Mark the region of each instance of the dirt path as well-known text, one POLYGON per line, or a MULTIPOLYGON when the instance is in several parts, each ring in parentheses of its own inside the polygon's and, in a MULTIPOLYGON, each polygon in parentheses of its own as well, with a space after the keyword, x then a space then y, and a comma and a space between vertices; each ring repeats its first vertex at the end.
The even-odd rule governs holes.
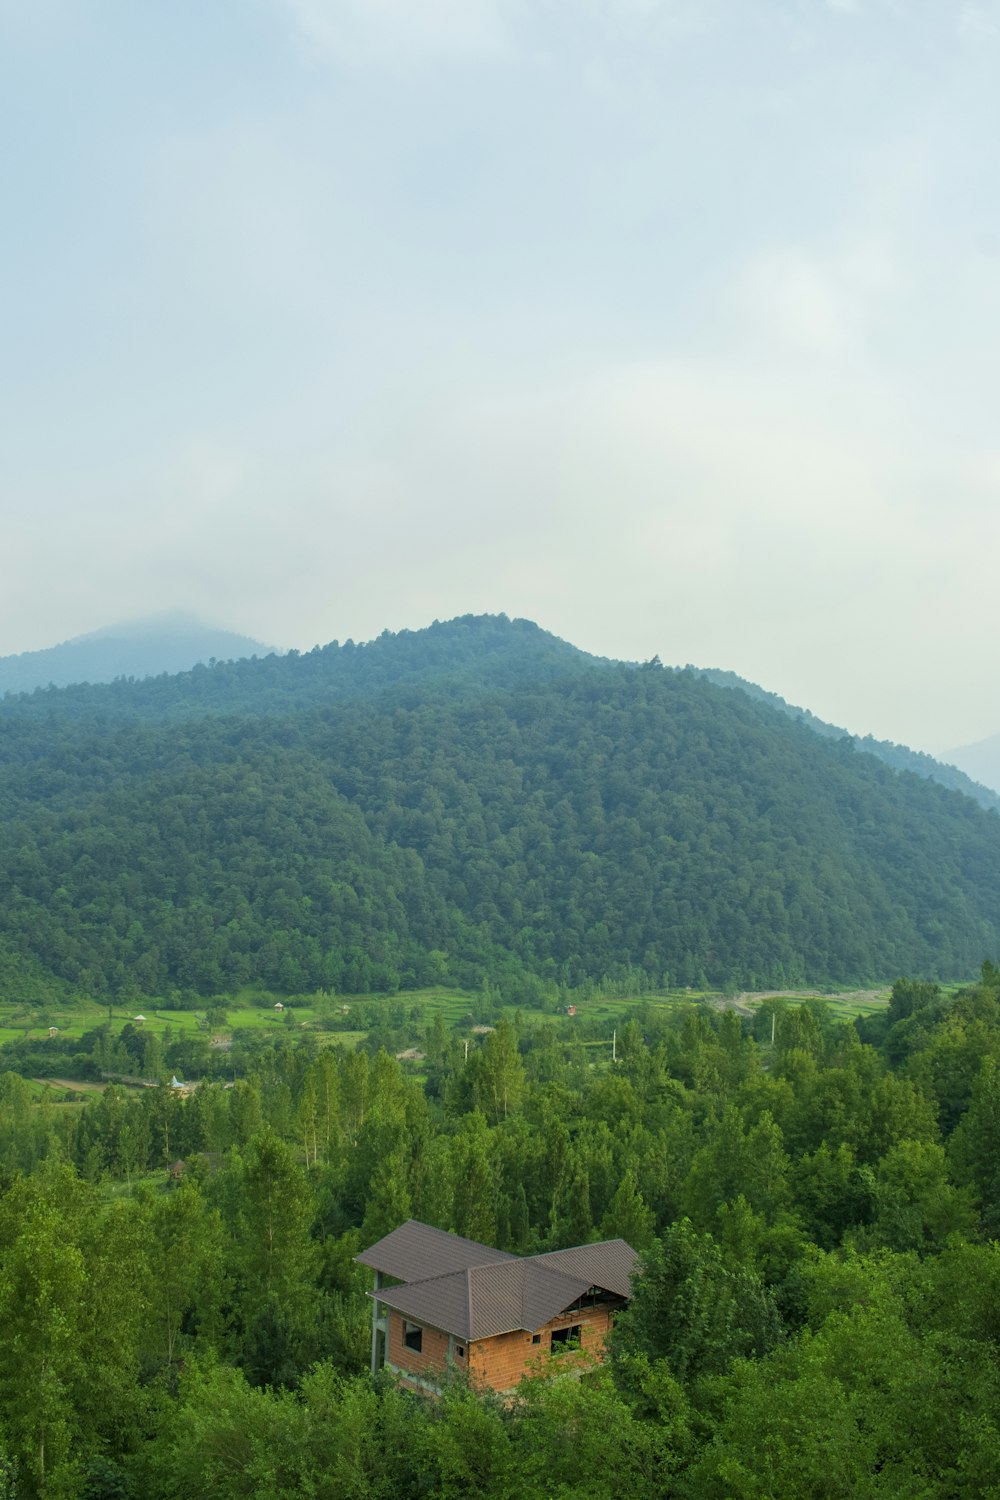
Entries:
POLYGON ((822 994, 814 990, 773 990, 758 992, 743 992, 731 997, 723 997, 707 1002, 717 1009, 734 1011, 742 1016, 752 1017, 757 1006, 768 1000, 781 999, 797 1002, 813 999, 823 1001, 862 1004, 877 1004, 886 1000, 887 990, 882 988, 851 990, 822 994))
POLYGON ((103 1092, 106 1085, 98 1082, 66 1079, 60 1078, 35 1078, 34 1081, 49 1087, 76 1091, 85 1093, 90 1092, 103 1092))

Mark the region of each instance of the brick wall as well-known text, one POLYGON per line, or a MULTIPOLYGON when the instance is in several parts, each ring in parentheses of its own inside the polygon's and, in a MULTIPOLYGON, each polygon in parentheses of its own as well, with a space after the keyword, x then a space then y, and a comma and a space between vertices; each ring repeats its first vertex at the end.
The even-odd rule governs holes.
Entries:
MULTIPOLYGON (((453 1359, 456 1370, 467 1369, 472 1383, 499 1391, 512 1390, 525 1376, 589 1367, 602 1361, 615 1307, 600 1305, 554 1318, 540 1332, 540 1341, 536 1345, 530 1332, 518 1331, 480 1340, 466 1346, 456 1339, 454 1348, 465 1347, 465 1357, 453 1359), (552 1332, 579 1325, 581 1331, 579 1350, 566 1349, 553 1355, 552 1332)), ((387 1360, 398 1369, 432 1381, 447 1365, 449 1343, 448 1334, 423 1325, 420 1353, 404 1345, 404 1317, 396 1311, 389 1309, 387 1360)))
POLYGON ((525 1376, 573 1368, 585 1368, 602 1361, 614 1309, 605 1304, 557 1317, 540 1330, 540 1342, 535 1344, 531 1333, 520 1331, 478 1341, 469 1347, 469 1373, 473 1382, 500 1391, 512 1390, 525 1376), (579 1351, 568 1350, 552 1355, 552 1332, 578 1325, 581 1330, 579 1351))
POLYGON ((445 1368, 448 1354, 448 1334, 422 1325, 422 1347, 419 1353, 404 1345, 404 1317, 395 1310, 389 1309, 388 1342, 387 1358, 389 1363, 403 1371, 411 1371, 416 1374, 433 1376, 445 1368))

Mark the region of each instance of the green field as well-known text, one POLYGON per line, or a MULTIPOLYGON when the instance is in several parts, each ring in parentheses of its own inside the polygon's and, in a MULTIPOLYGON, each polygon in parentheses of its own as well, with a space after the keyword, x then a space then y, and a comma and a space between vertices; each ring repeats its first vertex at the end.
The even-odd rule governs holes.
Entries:
MULTIPOLYGON (((386 1024, 396 1024, 403 1013, 407 1027, 425 1028, 438 1014, 448 1029, 467 1035, 485 1013, 481 995, 442 986, 390 995, 366 995, 281 997, 282 1012, 274 1010, 278 999, 259 990, 246 990, 224 1002, 216 1000, 199 1010, 171 1010, 150 999, 132 1009, 85 1000, 62 1006, 50 1003, 36 1008, 19 1001, 0 1001, 0 1044, 28 1039, 44 1043, 50 1026, 58 1027, 58 1040, 76 1039, 110 1021, 114 1034, 130 1023, 161 1036, 169 1027, 175 1038, 185 1033, 224 1038, 242 1030, 276 1038, 314 1031, 323 1045, 357 1046, 368 1033, 366 1023, 378 1024, 384 1011, 386 1024), (208 1025, 208 1013, 224 1007, 226 1022, 208 1025), (329 1021, 343 1022, 344 1029, 329 1027, 329 1021), (347 1006, 348 1016, 341 1017, 341 1006, 347 1006)), ((581 1023, 604 1022, 606 1037, 581 1039, 581 1045, 598 1052, 611 1043, 612 1033, 639 1005, 672 1010, 700 1001, 747 1016, 772 999, 795 1005, 811 1000, 821 1000, 837 1020, 845 1021, 872 1014, 886 1007, 890 991, 888 986, 825 994, 808 990, 723 996, 716 992, 684 990, 616 997, 600 996, 576 1001, 576 1020, 581 1023)), ((564 1011, 523 1006, 507 1006, 489 1013, 516 1016, 527 1022, 551 1024, 565 1021, 568 1038, 574 1021, 564 1011)), ((956 983, 941 988, 952 991, 961 987, 956 983)))

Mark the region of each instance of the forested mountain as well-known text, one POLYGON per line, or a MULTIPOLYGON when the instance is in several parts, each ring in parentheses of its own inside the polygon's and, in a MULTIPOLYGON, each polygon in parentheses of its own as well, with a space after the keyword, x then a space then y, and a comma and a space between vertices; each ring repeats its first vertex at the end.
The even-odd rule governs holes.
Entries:
POLYGON ((92 992, 221 992, 251 981, 284 989, 387 990, 441 980, 495 985, 514 998, 545 980, 569 984, 635 970, 647 984, 768 985, 874 979, 912 969, 947 976, 971 971, 1000 944, 1000 819, 965 798, 815 733, 769 706, 685 672, 590 663, 527 622, 466 620, 357 647, 223 667, 147 684, 39 695, 0 710, 0 942, 11 956, 92 992))
POLYGON ((335 701, 372 697, 397 689, 402 703, 417 703, 428 688, 437 695, 466 696, 489 689, 524 686, 614 663, 588 654, 527 621, 502 616, 467 616, 414 631, 386 632, 368 643, 334 641, 305 653, 294 651, 261 659, 219 660, 210 668, 200 664, 189 671, 142 681, 116 681, 103 686, 81 684, 56 694, 45 690, 0 703, 0 717, 57 714, 62 719, 74 715, 84 719, 180 719, 212 714, 268 715, 323 706, 335 701))
POLYGON ((48 648, 0 658, 0 695, 29 693, 42 687, 108 683, 118 678, 142 678, 186 671, 196 664, 269 654, 270 648, 244 635, 211 626, 183 612, 168 612, 137 620, 117 624, 48 648))
POLYGON ((731 672, 718 669, 692 669, 719 686, 737 689, 760 701, 766 702, 788 716, 802 722, 821 736, 838 739, 849 738, 857 748, 875 756, 894 769, 912 773, 968 795, 984 807, 1000 811, 1000 736, 963 751, 949 752, 956 764, 946 763, 926 754, 895 743, 878 740, 870 735, 856 736, 817 717, 809 711, 787 703, 785 699, 731 672), (977 759, 976 751, 987 752, 977 759), (987 750, 992 745, 992 759, 987 750))

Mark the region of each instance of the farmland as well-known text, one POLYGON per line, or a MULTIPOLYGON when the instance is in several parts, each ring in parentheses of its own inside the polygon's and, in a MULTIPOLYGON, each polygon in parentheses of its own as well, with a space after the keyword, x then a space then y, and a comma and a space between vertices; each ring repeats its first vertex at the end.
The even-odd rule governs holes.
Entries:
MULTIPOLYGON (((7 1044, 33 1042, 43 1051, 50 1041, 65 1044, 105 1030, 110 1039, 120 1038, 126 1027, 173 1045, 187 1038, 225 1049, 241 1036, 256 1046, 291 1042, 309 1035, 318 1046, 338 1045, 351 1051, 375 1032, 373 1040, 400 1052, 417 1044, 437 1017, 449 1033, 478 1040, 504 1014, 521 1026, 558 1025, 564 1042, 598 1053, 611 1046, 613 1033, 634 1015, 676 1011, 703 1001, 714 1009, 733 1010, 747 1021, 764 1005, 780 1003, 793 1007, 809 1001, 822 1001, 833 1020, 845 1021, 876 1013, 886 1007, 889 989, 843 991, 824 996, 815 991, 773 992, 727 996, 709 991, 680 990, 624 996, 599 995, 577 1000, 570 1015, 566 1006, 503 1006, 489 1003, 482 995, 448 987, 433 987, 391 995, 283 996, 253 990, 213 999, 202 1009, 172 1009, 152 1000, 134 1008, 82 999, 64 1004, 32 1005, 12 999, 0 999, 0 1055, 7 1044)), ((62 1088, 96 1089, 102 1085, 96 1080, 75 1080, 61 1074, 38 1088, 51 1096, 62 1088)))

